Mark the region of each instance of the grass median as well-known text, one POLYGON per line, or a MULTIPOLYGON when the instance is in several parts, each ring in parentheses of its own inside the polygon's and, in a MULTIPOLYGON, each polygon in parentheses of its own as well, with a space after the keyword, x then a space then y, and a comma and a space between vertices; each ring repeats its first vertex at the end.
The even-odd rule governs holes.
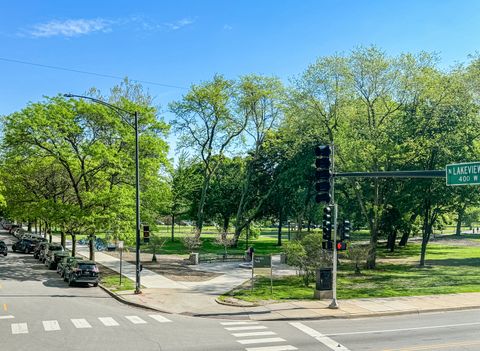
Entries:
MULTIPOLYGON (((471 292, 480 292, 480 246, 458 245, 447 245, 431 243, 427 250, 427 259, 425 267, 418 267, 418 260, 420 253, 420 244, 412 243, 403 249, 399 249, 393 254, 380 249, 376 270, 362 270, 361 275, 356 275, 352 265, 343 258, 339 267, 338 276, 337 295, 339 299, 382 297, 416 296, 423 295, 471 292)), ((226 294, 222 298, 232 297, 251 302, 296 300, 313 299, 314 281, 307 288, 299 276, 275 277, 273 281, 273 293, 270 292, 270 276, 256 277, 255 288, 252 293, 249 283, 226 294)))

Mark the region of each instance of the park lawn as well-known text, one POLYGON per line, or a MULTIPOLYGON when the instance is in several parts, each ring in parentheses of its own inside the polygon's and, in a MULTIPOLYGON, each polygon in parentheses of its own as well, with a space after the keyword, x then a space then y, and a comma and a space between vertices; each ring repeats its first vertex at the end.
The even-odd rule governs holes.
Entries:
MULTIPOLYGON (((389 253, 381 253, 383 258, 393 257, 401 258, 400 263, 395 263, 395 259, 377 264, 376 270, 363 270, 361 275, 355 275, 351 264, 344 259, 339 267, 337 293, 339 299, 410 296, 471 292, 480 292, 480 247, 456 246, 429 244, 427 251, 427 263, 425 268, 419 268, 417 264, 420 248, 420 244, 411 244, 393 255, 389 253), (407 261, 403 258, 412 258, 407 261)), ((301 277, 297 276, 278 277, 273 280, 273 295, 270 291, 270 277, 256 277, 255 288, 252 293, 249 283, 224 295, 223 298, 233 296, 239 299, 252 302, 268 300, 275 301, 313 299, 314 282, 308 287, 304 286, 301 277)))
POLYGON ((120 285, 120 277, 118 273, 102 265, 98 265, 100 273, 100 284, 101 284, 110 290, 115 292, 116 291, 135 290, 135 283, 130 279, 122 276, 122 285, 120 285))

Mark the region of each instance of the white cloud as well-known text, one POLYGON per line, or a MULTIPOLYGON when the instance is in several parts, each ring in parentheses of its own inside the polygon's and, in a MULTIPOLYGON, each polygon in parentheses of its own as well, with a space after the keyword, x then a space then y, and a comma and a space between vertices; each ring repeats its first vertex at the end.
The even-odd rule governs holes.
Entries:
POLYGON ((107 32, 111 30, 112 21, 104 19, 98 18, 96 19, 70 19, 62 21, 56 20, 40 24, 34 25, 32 29, 28 31, 28 34, 33 37, 40 38, 59 36, 70 37, 74 37, 88 34, 94 32, 102 31, 103 32, 107 32))
POLYGON ((173 30, 177 30, 194 23, 194 20, 192 20, 188 18, 184 18, 177 21, 169 23, 164 23, 164 24, 168 29, 173 30))
POLYGON ((227 24, 226 23, 223 27, 223 29, 229 31, 233 29, 233 27, 227 24))

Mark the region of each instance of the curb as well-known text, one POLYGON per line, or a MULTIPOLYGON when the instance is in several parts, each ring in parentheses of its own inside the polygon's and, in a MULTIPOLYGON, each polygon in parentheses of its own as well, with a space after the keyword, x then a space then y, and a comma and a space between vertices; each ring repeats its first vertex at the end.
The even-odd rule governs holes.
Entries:
POLYGON ((161 310, 156 308, 145 305, 144 305, 129 301, 121 296, 110 290, 106 287, 103 285, 99 283, 98 286, 113 298, 118 301, 122 303, 130 306, 144 309, 163 313, 172 314, 171 312, 165 310, 161 310))

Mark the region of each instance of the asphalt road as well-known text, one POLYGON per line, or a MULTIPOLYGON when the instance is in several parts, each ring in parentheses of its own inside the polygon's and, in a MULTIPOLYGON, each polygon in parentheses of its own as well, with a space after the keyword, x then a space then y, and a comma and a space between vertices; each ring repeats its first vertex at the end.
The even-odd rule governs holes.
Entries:
MULTIPOLYGON (((252 322, 243 320, 208 319, 158 313, 121 304, 98 288, 78 286, 70 287, 53 271, 49 271, 29 255, 10 253, 7 257, 0 257, 0 350, 10 351, 31 350, 138 350, 143 351, 155 350, 268 351, 309 350, 326 351, 333 350, 342 351, 379 350, 402 351, 433 350, 480 350, 480 311, 476 310, 390 317, 346 320, 252 322)), ((0 233, 0 238, 9 244, 16 239, 4 233, 0 233)))

